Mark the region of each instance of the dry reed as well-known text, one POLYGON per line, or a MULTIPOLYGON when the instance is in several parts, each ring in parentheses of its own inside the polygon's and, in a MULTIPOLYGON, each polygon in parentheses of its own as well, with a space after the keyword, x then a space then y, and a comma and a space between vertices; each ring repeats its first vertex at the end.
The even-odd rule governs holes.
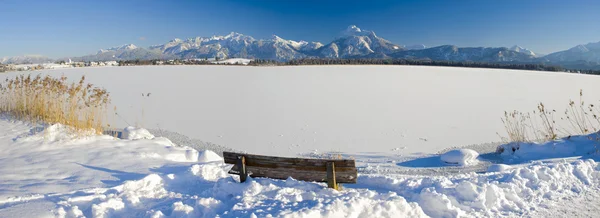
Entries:
POLYGON ((557 140, 560 134, 564 136, 581 135, 588 135, 589 140, 597 141, 595 144, 597 153, 600 153, 600 137, 597 136, 600 129, 600 109, 593 104, 585 104, 583 97, 583 90, 579 91, 579 102, 570 100, 567 108, 564 113, 564 117, 560 117, 562 121, 567 124, 567 128, 559 128, 554 119, 556 111, 547 109, 543 103, 539 103, 536 111, 533 111, 534 116, 516 111, 510 112, 506 112, 502 119, 507 136, 508 137, 500 136, 506 143, 516 143, 518 149, 519 143, 524 142, 557 140), (591 136, 590 133, 596 133, 596 136, 591 136))
POLYGON ((74 127, 77 130, 85 130, 94 129, 98 134, 102 133, 107 106, 110 102, 110 98, 109 94, 105 89, 99 88, 85 82, 85 75, 80 79, 78 83, 69 83, 66 77, 62 75, 59 79, 48 76, 42 77, 38 75, 34 77, 20 75, 12 79, 6 79, 0 86, 0 112, 20 120, 28 121, 33 123, 54 124, 58 123, 74 127))

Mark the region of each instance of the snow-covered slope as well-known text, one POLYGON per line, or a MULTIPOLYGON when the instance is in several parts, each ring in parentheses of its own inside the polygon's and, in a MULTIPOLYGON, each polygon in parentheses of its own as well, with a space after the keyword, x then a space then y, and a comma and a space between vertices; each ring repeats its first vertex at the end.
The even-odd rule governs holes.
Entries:
POLYGON ((389 41, 379 37, 372 31, 362 30, 356 26, 352 25, 343 31, 337 39, 320 50, 319 54, 325 57, 332 58, 342 58, 364 56, 376 53, 381 54, 388 54, 403 50, 401 46, 394 44, 389 41))
POLYGON ((406 59, 424 59, 450 61, 466 61, 489 62, 527 62, 535 60, 535 56, 530 54, 514 51, 510 49, 502 47, 497 48, 489 47, 467 47, 463 48, 451 45, 440 46, 431 48, 416 50, 408 50, 396 52, 389 55, 392 57, 406 59))
POLYGON ((112 51, 127 50, 133 50, 138 48, 138 47, 132 44, 127 44, 129 45, 124 45, 110 48, 106 49, 102 49, 97 53, 99 54, 112 51))
POLYGON ((405 46, 404 48, 407 50, 419 50, 428 48, 427 46, 420 44, 422 45, 413 45, 405 46))
POLYGON ((563 62, 573 62, 582 61, 589 62, 600 63, 600 41, 595 43, 590 43, 583 45, 578 45, 570 49, 563 51, 552 53, 545 56, 544 58, 552 62, 558 63, 563 62))
POLYGON ((170 59, 176 57, 168 54, 163 54, 160 52, 143 48, 139 48, 132 44, 106 49, 102 49, 96 53, 98 54, 79 57, 75 57, 69 58, 73 61, 82 61, 86 62, 91 61, 102 61, 125 60, 143 60, 166 59, 170 59))
POLYGON ((52 59, 49 58, 44 56, 38 55, 27 55, 23 56, 7 57, 0 58, 0 64, 38 64, 52 62, 52 59))

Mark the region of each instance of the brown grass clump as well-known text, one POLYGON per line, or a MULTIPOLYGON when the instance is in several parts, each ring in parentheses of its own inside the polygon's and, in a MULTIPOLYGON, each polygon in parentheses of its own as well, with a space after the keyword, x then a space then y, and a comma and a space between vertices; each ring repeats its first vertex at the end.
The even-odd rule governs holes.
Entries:
MULTIPOLYGON (((592 133, 599 133, 600 127, 600 108, 592 104, 585 104, 583 97, 583 90, 579 91, 579 102, 570 100, 567 108, 564 113, 564 117, 559 118, 564 121, 562 122, 567 124, 567 128, 562 127, 558 127, 554 119, 556 111, 547 109, 543 103, 538 104, 537 110, 533 111, 534 117, 528 113, 524 113, 516 111, 510 112, 506 112, 502 120, 508 137, 499 136, 506 142, 511 143, 516 142, 517 147, 521 142, 544 141, 555 140, 559 138, 559 134, 563 136, 582 135, 588 135, 592 133)), ((600 154, 600 138, 597 134, 595 137, 589 136, 590 140, 599 141, 596 144, 596 152, 600 154)))
POLYGON ((552 140, 556 140, 558 137, 557 131, 556 124, 554 117, 555 110, 547 110, 544 104, 539 102, 538 107, 537 115, 538 114, 541 121, 542 125, 541 129, 537 130, 542 134, 543 138, 539 138, 537 139, 552 140))
POLYGON ((21 75, 11 79, 6 79, 0 86, 0 112, 11 116, 18 119, 35 123, 54 124, 59 123, 74 127, 77 130, 85 130, 94 129, 98 133, 102 133, 103 125, 107 106, 110 102, 110 97, 108 92, 104 89, 85 83, 85 75, 80 79, 78 83, 67 83, 67 77, 63 76, 58 79, 48 76, 43 77, 39 76, 34 77, 21 75))
POLYGON ((589 134, 593 132, 597 132, 600 126, 600 112, 597 107, 595 108, 593 104, 586 105, 583 99, 583 93, 580 89, 580 97, 577 103, 572 100, 569 101, 569 106, 565 111, 566 120, 569 122, 570 132, 574 134, 589 134))
POLYGON ((504 141, 509 142, 530 142, 530 138, 528 132, 527 132, 529 128, 527 122, 531 121, 531 115, 516 111, 510 112, 505 111, 504 118, 501 118, 502 122, 504 125, 506 132, 508 136, 504 137, 501 136, 504 141))

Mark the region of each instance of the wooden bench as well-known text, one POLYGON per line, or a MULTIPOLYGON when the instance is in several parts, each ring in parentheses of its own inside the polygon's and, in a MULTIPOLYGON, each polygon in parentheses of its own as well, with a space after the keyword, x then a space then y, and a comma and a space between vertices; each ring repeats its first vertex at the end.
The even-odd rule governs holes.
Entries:
POLYGON ((240 175, 240 182, 246 182, 247 176, 254 177, 263 177, 277 179, 286 179, 290 177, 298 180, 318 182, 327 182, 329 188, 339 189, 337 183, 356 183, 357 179, 357 171, 354 160, 328 159, 316 159, 294 158, 277 157, 227 152, 223 152, 224 162, 230 164, 234 164, 233 168, 228 173, 233 174, 240 175))

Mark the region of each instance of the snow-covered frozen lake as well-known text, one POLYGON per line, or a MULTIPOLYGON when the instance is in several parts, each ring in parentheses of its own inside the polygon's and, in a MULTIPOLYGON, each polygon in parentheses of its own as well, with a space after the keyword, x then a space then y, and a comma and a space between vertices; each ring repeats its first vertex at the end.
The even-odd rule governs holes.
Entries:
MULTIPOLYGON (((138 66, 132 67, 79 68, 26 72, 35 75, 44 72, 59 77, 62 73, 74 81, 84 74, 88 81, 109 90, 120 117, 111 118, 117 126, 123 127, 137 123, 148 129, 164 129, 247 152, 276 155, 295 155, 314 151, 323 152, 334 151, 350 153, 387 152, 403 154, 432 153, 449 147, 501 141, 497 133, 504 134, 501 118, 505 110, 533 111, 539 102, 543 102, 547 107, 562 112, 569 100, 579 98, 579 90, 583 88, 585 99, 600 100, 600 77, 574 74, 493 69, 461 68, 414 66, 309 66, 285 67, 193 66, 138 66), (150 93, 149 97, 142 97, 142 93, 150 93)), ((1 79, 16 73, 0 74, 1 79)))
MULTIPOLYGON (((496 133, 504 134, 500 118, 505 110, 532 111, 540 101, 560 113, 571 99, 577 100, 581 88, 587 103, 600 100, 600 77, 573 74, 504 70, 399 66, 313 66, 291 67, 175 66, 153 67, 116 67, 65 69, 25 73, 64 75, 75 81, 83 74, 91 82, 109 90, 120 117, 113 117, 114 124, 122 127, 137 124, 150 129, 156 137, 144 129, 128 128, 125 140, 106 136, 82 136, 61 125, 52 125, 37 133, 35 125, 0 117, 0 217, 360 217, 592 217, 600 211, 598 205, 589 203, 600 196, 600 168, 597 150, 598 142, 592 134, 538 144, 524 142, 515 153, 510 148, 515 144, 503 144, 504 153, 496 154, 494 144, 470 145, 500 140, 496 133), (333 151, 345 152, 345 158, 353 157, 357 162, 358 178, 357 184, 345 184, 343 191, 333 191, 322 184, 286 179, 255 178, 240 184, 236 177, 228 174, 231 165, 223 163, 218 145, 207 145, 196 138, 252 153, 292 156, 333 151), (438 155, 432 154, 455 146, 468 147, 438 155)), ((15 73, 0 74, 0 80, 15 73)))

